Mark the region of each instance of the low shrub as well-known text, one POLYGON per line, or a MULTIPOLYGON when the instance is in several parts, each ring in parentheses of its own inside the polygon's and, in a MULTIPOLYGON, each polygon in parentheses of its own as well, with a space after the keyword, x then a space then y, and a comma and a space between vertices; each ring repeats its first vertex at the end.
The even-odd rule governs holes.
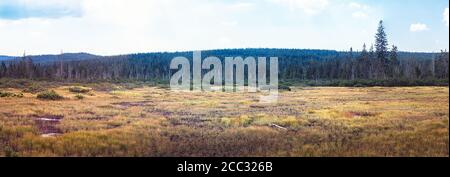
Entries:
POLYGON ((40 85, 36 84, 31 84, 31 85, 22 90, 22 92, 26 93, 30 93, 34 94, 45 91, 46 89, 40 85))
POLYGON ((246 127, 251 125, 253 121, 253 119, 246 115, 242 115, 242 116, 235 118, 226 118, 226 117, 221 119, 220 122, 227 127, 246 127))
POLYGON ((22 98, 24 95, 21 93, 17 94, 13 93, 0 91, 0 97, 13 97, 22 98))
POLYGON ((85 98, 83 95, 79 94, 75 95, 75 98, 79 100, 81 100, 85 98))
POLYGON ((46 100, 60 100, 65 98, 54 91, 52 90, 53 91, 49 91, 43 92, 37 95, 38 100, 39 99, 46 100))
POLYGON ((22 92, 29 93, 34 93, 32 94, 38 93, 46 90, 45 89, 45 88, 42 87, 38 85, 32 85, 22 90, 22 92))
POLYGON ((22 79, 11 79, 3 78, 1 79, 0 80, 0 88, 20 88, 20 89, 28 87, 31 83, 31 81, 30 80, 22 79))
POLYGON ((290 87, 286 85, 279 85, 278 89, 281 90, 288 91, 292 91, 290 87))
POLYGON ((84 93, 82 94, 87 93, 88 93, 93 89, 85 87, 76 86, 74 87, 70 87, 69 90, 70 92, 77 93, 84 93))

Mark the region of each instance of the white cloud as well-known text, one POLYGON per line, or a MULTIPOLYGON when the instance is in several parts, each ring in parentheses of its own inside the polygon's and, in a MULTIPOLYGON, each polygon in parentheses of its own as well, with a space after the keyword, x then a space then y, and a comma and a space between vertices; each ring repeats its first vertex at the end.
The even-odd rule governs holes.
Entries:
POLYGON ((59 6, 72 7, 79 4, 80 0, 13 0, 19 3, 24 4, 28 6, 32 6, 36 7, 43 6, 43 7, 48 6, 59 6))
POLYGON ((104 23, 108 23, 126 25, 130 25, 145 24, 150 22, 154 20, 161 12, 165 7, 165 3, 169 4, 174 1, 168 0, 161 1, 153 0, 128 0, 128 2, 121 0, 82 0, 82 4, 84 13, 84 18, 89 19, 96 20, 100 21, 104 23))
POLYGON ((364 19, 368 17, 368 14, 364 12, 358 11, 353 13, 352 12, 352 17, 359 19, 364 19))
POLYGON ((12 19, 0 19, 0 55, 21 55, 25 49, 28 54, 57 54, 62 50, 66 52, 86 52, 102 55, 122 54, 140 52, 189 50, 202 49, 262 47, 342 49, 348 46, 358 46, 363 42, 371 41, 378 20, 381 19, 376 6, 370 7, 361 3, 349 4, 347 0, 338 2, 326 0, 177 0, 0 0, 0 5, 6 1, 15 2, 27 2, 29 6, 53 7, 62 6, 71 9, 80 8, 82 15, 78 16, 69 15, 56 18, 47 18, 43 16, 12 19), (292 13, 286 14, 278 10, 290 9, 305 15, 318 15, 326 12, 327 24, 322 24, 308 18, 298 18, 297 13, 291 18, 292 13), (352 16, 356 18, 368 18, 355 24, 354 20, 348 20, 352 16), (264 8, 279 5, 285 8, 264 8))
POLYGON ((353 18, 360 19, 365 19, 369 17, 370 7, 367 5, 359 3, 353 2, 352 2, 348 4, 348 7, 353 11, 352 16, 353 18))
POLYGON ((222 21, 221 24, 222 25, 226 27, 235 27, 239 24, 238 23, 237 21, 222 21))
POLYGON ((255 4, 254 3, 246 2, 239 2, 229 5, 229 7, 231 10, 244 11, 252 10, 255 6, 255 4))
POLYGON ((232 40, 228 37, 222 36, 224 37, 220 37, 219 40, 220 43, 228 47, 229 47, 229 46, 232 42, 232 40))
POLYGON ((3 0, 0 3, 0 8, 6 8, 8 13, 6 13, 6 18, 14 19, 29 18, 37 17, 42 18, 57 18, 65 16, 80 16, 82 11, 81 6, 81 0, 3 0))
POLYGON ((447 27, 449 27, 449 8, 446 8, 444 11, 443 16, 443 20, 447 27))
POLYGON ((358 9, 366 10, 370 7, 369 6, 362 4, 354 2, 350 2, 352 3, 349 3, 349 7, 353 9, 357 9, 360 10, 358 9))
POLYGON ((315 15, 321 12, 322 11, 330 4, 328 0, 269 0, 272 2, 285 5, 289 7, 292 10, 298 9, 302 10, 305 14, 310 15, 315 15))
POLYGON ((425 31, 429 30, 429 29, 426 24, 418 23, 414 23, 416 24, 411 24, 410 29, 411 32, 416 32, 425 31))
POLYGON ((63 7, 70 8, 79 7, 80 3, 81 0, 2 0, 2 2, 0 4, 13 5, 25 7, 30 8, 39 8, 58 7, 63 7))
MULTIPOLYGON (((239 24, 240 18, 255 6, 251 3, 203 0, 78 0, 84 15, 77 17, 65 16, 58 18, 51 18, 35 17, 16 19, 0 19, 0 41, 1 54, 18 55, 25 49, 30 54, 40 54, 57 53, 61 50, 68 52, 86 52, 103 55, 108 55, 140 52, 163 51, 221 48, 226 44, 236 41, 242 42, 245 38, 240 36, 249 34, 235 27, 239 24)), ((50 4, 59 0, 44 1, 50 4)), ((38 0, 29 0, 39 4, 38 0)), ((234 47, 244 47, 238 45, 234 47)))

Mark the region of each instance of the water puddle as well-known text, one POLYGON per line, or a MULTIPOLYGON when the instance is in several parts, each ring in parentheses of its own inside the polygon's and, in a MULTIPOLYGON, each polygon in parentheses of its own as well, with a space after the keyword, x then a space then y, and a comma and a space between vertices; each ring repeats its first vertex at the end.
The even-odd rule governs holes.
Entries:
POLYGON ((63 133, 61 129, 57 128, 57 126, 63 118, 63 116, 41 116, 39 117, 35 117, 34 119, 41 136, 42 137, 54 137, 62 134, 63 133))

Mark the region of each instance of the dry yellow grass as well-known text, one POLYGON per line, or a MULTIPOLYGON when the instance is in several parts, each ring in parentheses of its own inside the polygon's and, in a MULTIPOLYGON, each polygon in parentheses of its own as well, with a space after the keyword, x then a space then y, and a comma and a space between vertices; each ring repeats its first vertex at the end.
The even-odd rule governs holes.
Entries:
MULTIPOLYGON (((449 156, 448 148, 449 92, 447 87, 341 88, 293 88, 293 92, 280 92, 279 103, 270 105, 260 104, 258 93, 212 93, 191 92, 175 93, 165 89, 154 87, 148 87, 133 89, 117 89, 113 91, 92 90, 81 99, 76 98, 76 94, 69 91, 70 86, 53 88, 66 99, 58 101, 45 101, 36 99, 36 95, 25 93, 23 98, 0 98, 0 156, 449 156), (42 124, 41 118, 47 118, 51 121, 42 124)), ((8 92, 20 93, 20 90, 9 88, 8 92)))

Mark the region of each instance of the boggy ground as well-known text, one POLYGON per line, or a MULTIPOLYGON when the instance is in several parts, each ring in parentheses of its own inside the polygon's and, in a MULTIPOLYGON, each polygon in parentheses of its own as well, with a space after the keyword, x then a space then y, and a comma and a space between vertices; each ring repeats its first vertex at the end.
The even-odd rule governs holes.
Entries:
MULTIPOLYGON (((308 156, 448 156, 449 142, 449 87, 336 88, 306 87, 293 87, 291 92, 281 91, 278 104, 259 104, 259 93, 245 93, 192 92, 174 93, 167 89, 156 87, 145 87, 130 89, 118 86, 111 90, 95 89, 87 93, 83 93, 83 98, 77 98, 75 93, 70 92, 69 86, 61 86, 52 89, 66 98, 58 101, 38 100, 36 94, 24 93, 24 97, 10 97, 0 98, 0 156, 308 156)), ((1 90, 15 93, 22 93, 19 89, 5 88, 1 90)))

